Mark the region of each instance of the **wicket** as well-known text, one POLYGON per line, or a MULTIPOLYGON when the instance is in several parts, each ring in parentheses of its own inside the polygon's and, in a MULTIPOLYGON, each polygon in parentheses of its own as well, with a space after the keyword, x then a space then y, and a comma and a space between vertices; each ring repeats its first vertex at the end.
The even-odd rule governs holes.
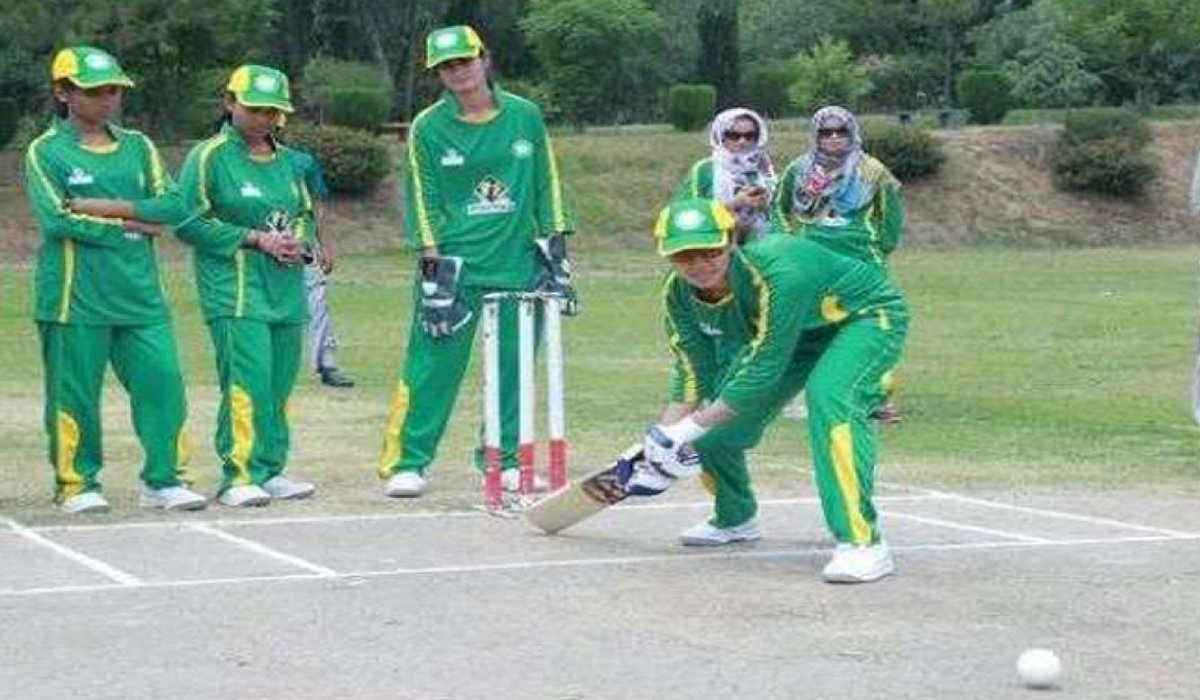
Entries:
POLYGON ((483 296, 482 320, 484 383, 484 448, 485 454, 484 499, 487 509, 498 510, 504 507, 502 475, 500 360, 500 309, 502 302, 516 303, 518 316, 518 368, 519 398, 518 445, 519 492, 523 496, 533 493, 536 473, 536 442, 535 413, 537 398, 535 375, 536 315, 541 308, 546 355, 548 469, 550 489, 555 490, 565 486, 567 478, 567 446, 565 430, 562 334, 561 329, 561 296, 536 292, 495 292, 483 296))

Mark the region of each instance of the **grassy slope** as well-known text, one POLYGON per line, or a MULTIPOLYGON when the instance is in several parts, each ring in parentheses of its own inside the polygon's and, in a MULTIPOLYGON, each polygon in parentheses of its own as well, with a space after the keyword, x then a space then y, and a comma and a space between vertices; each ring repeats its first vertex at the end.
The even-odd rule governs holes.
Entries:
MULTIPOLYGON (((904 425, 884 430, 884 478, 928 485, 973 488, 1149 486, 1174 489, 1193 488, 1197 437, 1188 415, 1187 387, 1194 340, 1195 250, 1018 251, 985 249, 902 252, 894 264, 914 306, 915 324, 905 365, 904 425)), ((360 387, 344 393, 322 389, 306 377, 300 391, 295 468, 323 485, 322 509, 365 510, 381 505, 372 471, 407 324, 407 265, 390 256, 356 256, 344 261, 332 293, 345 365, 361 379, 360 387)), ((569 424, 575 449, 574 469, 584 469, 620 449, 652 418, 665 380, 665 357, 656 318, 658 263, 641 252, 595 251, 581 261, 586 312, 568 327, 569 424)), ((4 265, 0 281, 0 415, 0 510, 39 521, 54 517, 44 506, 48 476, 40 425, 40 375, 34 331, 27 319, 29 266, 4 265)), ((191 429, 202 486, 211 487, 215 469, 210 444, 215 404, 210 347, 197 314, 187 265, 172 265, 170 275, 192 408, 191 429)), ((436 472, 437 491, 423 506, 463 507, 477 495, 464 466, 479 414, 477 371, 471 371, 436 472)), ((131 503, 139 452, 129 428, 123 393, 110 382, 107 403, 109 471, 106 480, 119 504, 131 503)), ((795 465, 808 463, 804 423, 782 418, 768 435, 755 461, 758 478, 767 483, 796 484, 795 465)), ((138 516, 125 508, 116 517, 138 516)))
MULTIPOLYGON (((940 176, 904 188, 910 214, 906 247, 1008 244, 1026 246, 1184 243, 1196 236, 1196 219, 1188 212, 1187 196, 1200 137, 1200 121, 1151 123, 1155 139, 1151 148, 1162 172, 1158 183, 1143 200, 1123 202, 1063 193, 1052 188, 1046 157, 1058 128, 1053 126, 977 127, 939 132, 948 160, 940 176)), ((626 249, 640 245, 651 228, 655 215, 692 163, 707 151, 705 134, 681 134, 660 126, 637 126, 558 134, 555 141, 564 177, 581 214, 581 230, 588 234, 583 245, 591 249, 626 249)), ((394 176, 371 198, 335 201, 331 222, 347 250, 364 252, 396 247, 400 239, 399 193, 394 176)), ((20 189, 19 152, 0 151, 0 256, 7 260, 29 258, 37 241, 20 189)), ((807 135, 799 121, 776 123, 770 146, 779 169, 807 147, 807 135)), ((176 163, 183 157, 181 148, 165 149, 169 159, 176 163)))

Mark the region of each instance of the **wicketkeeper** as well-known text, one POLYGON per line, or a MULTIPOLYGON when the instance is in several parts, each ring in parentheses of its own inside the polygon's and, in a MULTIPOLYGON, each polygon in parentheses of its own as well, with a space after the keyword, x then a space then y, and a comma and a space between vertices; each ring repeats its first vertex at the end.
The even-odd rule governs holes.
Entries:
MULTIPOLYGON (((552 145, 538 105, 501 89, 490 78, 490 57, 476 32, 468 26, 451 26, 432 31, 427 39, 426 63, 447 89, 440 100, 417 115, 411 124, 405 170, 405 225, 409 246, 418 256, 413 303, 414 309, 403 370, 389 413, 378 471, 389 497, 417 497, 425 491, 427 474, 448 421, 470 356, 484 295, 490 292, 543 290, 565 296, 564 314, 578 311, 566 254, 566 236, 577 228, 564 193, 552 145)), ((518 485, 516 449, 518 431, 517 314, 514 304, 502 304, 500 322, 500 364, 503 477, 505 488, 514 491, 518 485)), ((482 470, 481 450, 477 450, 476 468, 482 470)))

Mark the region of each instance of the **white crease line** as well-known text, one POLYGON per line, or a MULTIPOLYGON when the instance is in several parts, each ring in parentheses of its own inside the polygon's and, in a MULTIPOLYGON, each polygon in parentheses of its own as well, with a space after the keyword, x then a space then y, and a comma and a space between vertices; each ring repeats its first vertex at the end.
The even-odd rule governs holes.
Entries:
MULTIPOLYGON (((345 572, 328 575, 296 574, 150 582, 138 586, 139 592, 148 588, 185 588, 253 583, 319 580, 325 581, 454 574, 487 573, 595 566, 600 567, 614 567, 647 564, 668 564, 702 560, 721 560, 797 558, 828 554, 831 545, 796 549, 761 551, 748 550, 713 553, 685 553, 624 557, 513 562, 473 565, 451 565, 372 571, 345 572)), ((958 543, 936 543, 892 546, 892 551, 929 552, 1107 545, 1188 541, 1193 542, 1200 540, 1200 535, 1184 537, 1144 535, 1110 539, 1092 538, 1038 542, 1004 541, 958 543)), ((0 589, 0 596, 27 596, 64 593, 122 590, 129 587, 109 584, 23 589, 0 589)))
POLYGON ((49 549, 58 554, 103 576, 116 582, 122 586, 138 586, 144 584, 142 580, 113 566, 61 544, 53 541, 8 518, 0 519, 5 522, 15 534, 25 539, 49 549))
POLYGON ((190 529, 208 534, 236 545, 248 551, 275 559, 306 570, 321 577, 333 577, 339 575, 335 570, 315 564, 306 560, 277 550, 255 541, 240 537, 203 523, 191 524, 190 529))
POLYGON ((1035 544, 1045 544, 1054 542, 1054 540, 989 528, 964 524, 940 519, 914 515, 889 510, 882 513, 888 519, 895 518, 904 519, 945 528, 985 534, 1002 538, 1008 540, 1015 540, 1035 544))
MULTIPOLYGON (((623 511, 678 509, 712 508, 712 500, 705 501, 677 502, 622 503, 612 508, 623 511)), ((760 499, 756 502, 761 506, 794 505, 820 504, 820 499, 814 496, 807 497, 768 499, 760 499)), ((908 496, 877 496, 872 499, 874 503, 886 503, 934 500, 941 497, 931 494, 920 494, 908 496)))
MULTIPOLYGON (((103 524, 34 526, 30 529, 40 532, 149 529, 176 529, 185 530, 198 525, 207 525, 217 527, 238 527, 260 525, 316 524, 344 522, 364 522, 418 520, 448 518, 473 518, 488 519, 489 515, 478 510, 442 511, 387 513, 372 513, 356 515, 305 516, 270 518, 240 518, 185 521, 181 520, 103 524)), ((623 511, 666 509, 710 508, 713 502, 706 500, 672 503, 621 504, 613 508, 623 511)), ((877 503, 935 500, 944 497, 933 494, 916 494, 914 495, 876 496, 873 500, 877 503)), ((814 504, 820 502, 817 497, 797 497, 799 498, 761 499, 758 504, 771 506, 780 505, 814 504)))
POLYGON ((1200 537, 1200 533, 1190 532, 1132 523, 1114 519, 1077 514, 1055 510, 1016 505, 962 495, 950 492, 943 492, 928 490, 932 494, 970 504, 1043 516, 1147 532, 1182 538, 1191 538, 1200 537))

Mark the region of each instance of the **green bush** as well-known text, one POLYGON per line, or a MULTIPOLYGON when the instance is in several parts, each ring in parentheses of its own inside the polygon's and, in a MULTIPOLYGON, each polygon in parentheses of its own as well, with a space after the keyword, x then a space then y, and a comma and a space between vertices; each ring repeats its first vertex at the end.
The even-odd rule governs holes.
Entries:
POLYGON ((330 190, 338 193, 359 195, 370 192, 386 177, 390 168, 387 148, 377 137, 362 131, 345 127, 299 123, 289 123, 284 132, 284 141, 314 154, 321 162, 330 190))
POLYGON ((897 178, 905 182, 935 175, 939 172, 945 160, 940 142, 929 132, 916 127, 893 124, 869 124, 864 139, 864 149, 870 154, 884 163, 897 178))
POLYGON ((957 89, 959 100, 959 105, 969 111, 971 122, 978 124, 992 124, 999 123, 1010 109, 1016 105, 1011 92, 1011 83, 1007 75, 998 69, 984 68, 976 68, 964 71, 957 80, 957 89))
POLYGON ((305 113, 316 120, 356 128, 375 129, 388 119, 395 96, 395 89, 387 71, 374 64, 318 57, 307 62, 297 91, 305 113))
POLYGON ((388 92, 378 89, 356 88, 348 88, 328 91, 322 115, 324 123, 375 132, 387 120, 391 107, 392 97, 388 92))
POLYGON ((800 111, 791 104, 788 94, 788 88, 796 79, 796 70, 792 61, 776 60, 752 65, 747 70, 742 82, 743 102, 746 107, 753 109, 766 117, 775 119, 797 115, 800 111))
POLYGON ((667 120, 675 129, 683 131, 695 131, 706 125, 711 119, 715 111, 716 103, 716 88, 705 84, 682 84, 674 86, 669 90, 667 98, 667 120))
POLYGON ((1145 150, 1152 136, 1145 123, 1135 112, 1128 110, 1080 110, 1068 112, 1051 156, 1051 165, 1055 184, 1062 190, 1092 192, 1115 197, 1138 197, 1157 177, 1157 168, 1145 150))

